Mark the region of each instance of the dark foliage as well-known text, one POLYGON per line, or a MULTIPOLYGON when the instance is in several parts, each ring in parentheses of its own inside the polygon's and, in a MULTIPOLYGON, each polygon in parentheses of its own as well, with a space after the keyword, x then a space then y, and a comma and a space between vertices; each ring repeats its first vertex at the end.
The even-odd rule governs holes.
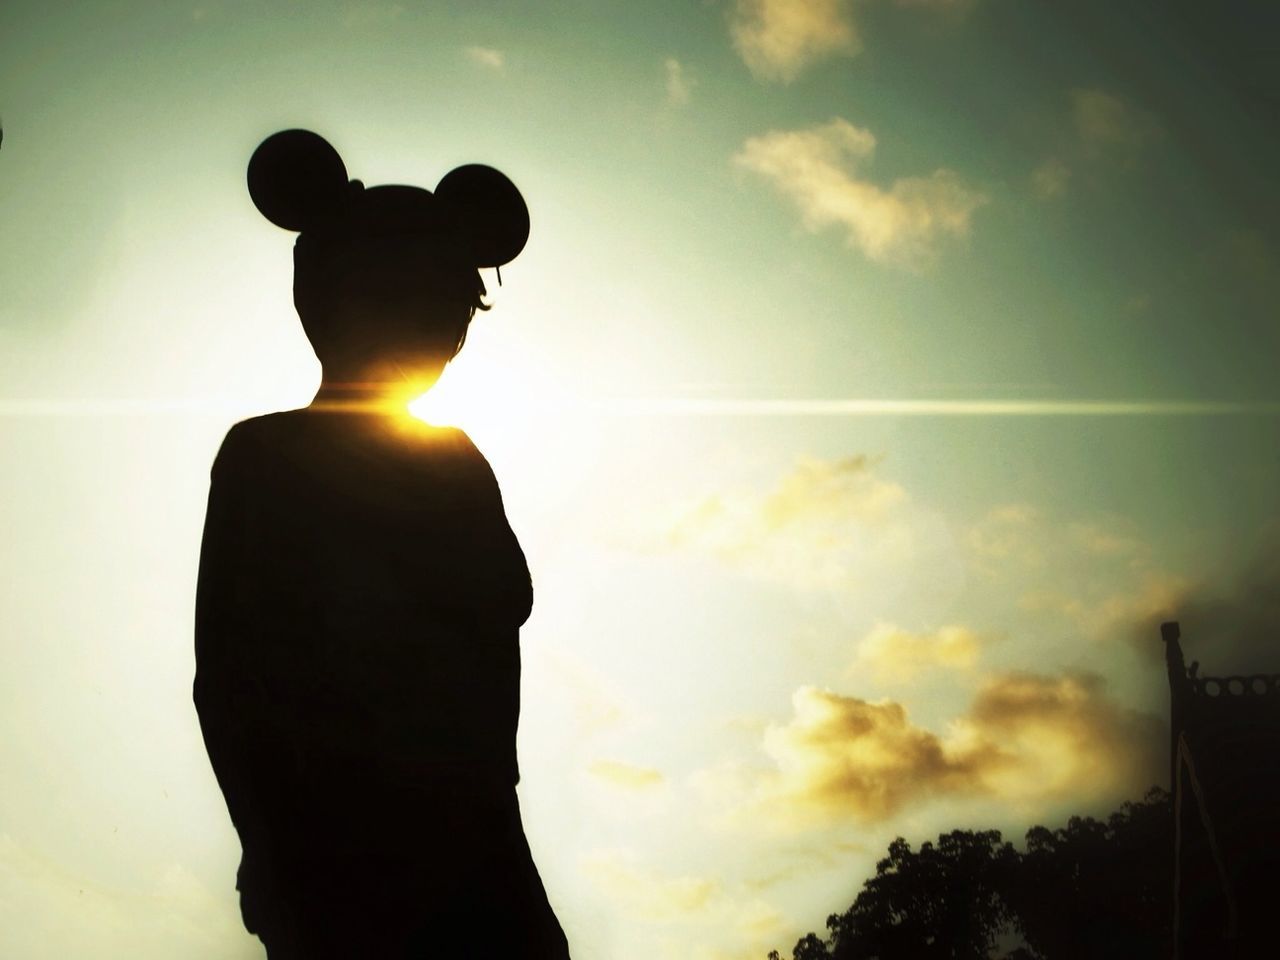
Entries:
POLYGON ((1126 803, 1104 822, 1073 816, 1064 828, 1052 831, 1038 826, 1027 832, 1027 851, 1020 856, 1019 882, 1006 893, 1027 946, 1047 960, 1063 957, 1126 958, 1166 957, 1172 893, 1172 816, 1168 793, 1153 788, 1140 803, 1126 803))
MULTIPOLYGON (((1140 803, 1126 803, 1104 821, 1073 816, 1062 829, 1034 827, 1027 833, 1025 852, 1019 852, 996 831, 952 831, 916 850, 898 837, 848 911, 828 918, 826 939, 810 932, 792 950, 792 960, 986 960, 1002 944, 1011 947, 1004 960, 1056 960, 1081 957, 1142 959, 1167 956, 1172 867, 1170 798, 1166 791, 1153 788, 1140 803)), ((775 950, 769 960, 782 960, 775 950)))

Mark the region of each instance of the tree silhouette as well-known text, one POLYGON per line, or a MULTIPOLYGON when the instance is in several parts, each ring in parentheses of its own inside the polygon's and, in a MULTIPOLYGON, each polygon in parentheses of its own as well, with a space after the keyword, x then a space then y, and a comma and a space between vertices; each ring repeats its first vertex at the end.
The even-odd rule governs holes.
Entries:
POLYGON ((1006 893, 1026 944, 1037 956, 1052 960, 1057 957, 1126 958, 1167 957, 1168 924, 1171 908, 1173 858, 1171 809, 1168 792, 1153 788, 1140 803, 1126 803, 1103 822, 1089 818, 1073 817, 1058 831, 1036 826, 1027 833, 1027 850, 1021 855, 1017 883, 1006 893))
MULTIPOLYGON (((1151 958, 1167 956, 1172 867, 1170 798, 1166 791, 1153 788, 1140 803, 1126 803, 1104 821, 1075 816, 1056 831, 1038 825, 1027 832, 1025 853, 1002 841, 999 831, 951 831, 915 850, 902 838, 895 839, 848 911, 828 917, 826 940, 810 932, 793 947, 792 960, 984 960, 1005 943, 1011 947, 1004 960, 1067 960, 1071 958, 1151 958)), ((782 960, 777 950, 769 960, 782 960)))

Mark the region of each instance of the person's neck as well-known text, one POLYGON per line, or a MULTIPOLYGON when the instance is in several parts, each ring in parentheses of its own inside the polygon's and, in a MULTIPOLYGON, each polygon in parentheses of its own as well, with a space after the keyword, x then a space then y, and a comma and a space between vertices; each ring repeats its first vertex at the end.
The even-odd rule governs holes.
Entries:
POLYGON ((375 381, 357 381, 333 380, 326 378, 321 383, 319 388, 308 409, 326 412, 360 413, 365 414, 400 412, 403 406, 397 390, 398 384, 375 381))

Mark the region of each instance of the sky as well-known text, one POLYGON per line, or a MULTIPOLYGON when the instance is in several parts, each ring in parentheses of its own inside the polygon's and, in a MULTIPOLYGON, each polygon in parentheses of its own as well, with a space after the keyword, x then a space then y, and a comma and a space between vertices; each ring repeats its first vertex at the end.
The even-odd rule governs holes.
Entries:
POLYGON ((999 828, 1012 838, 1073 813, 1103 814, 1166 777, 1167 693, 1157 623, 1180 619, 1187 653, 1208 674, 1280 669, 1269 628, 1280 621, 1280 392, 1274 384, 1280 348, 1280 129, 1275 7, 1260 2, 964 0, 461 3, 361 2, 7 3, 0 7, 0 626, 0 937, 6 958, 262 958, 261 946, 241 928, 233 886, 238 849, 190 707, 192 603, 209 466, 228 425, 243 417, 307 404, 320 374, 291 306, 291 236, 258 215, 243 184, 252 148, 279 128, 312 128, 335 144, 353 178, 429 187, 459 163, 488 162, 516 181, 530 205, 532 233, 456 360, 419 410, 467 429, 493 465, 534 576, 535 611, 522 632, 521 804, 534 855, 576 958, 761 960, 847 907, 893 836, 918 843, 952 827, 999 828))

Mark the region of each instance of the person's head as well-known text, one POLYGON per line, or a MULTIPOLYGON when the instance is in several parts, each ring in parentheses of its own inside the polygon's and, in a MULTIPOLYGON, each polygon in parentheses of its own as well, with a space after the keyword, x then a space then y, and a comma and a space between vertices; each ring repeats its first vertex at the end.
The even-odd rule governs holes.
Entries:
POLYGON ((411 373, 416 381, 432 381, 460 349, 475 311, 489 309, 482 299, 486 291, 477 269, 459 258, 447 235, 425 230, 434 197, 426 191, 408 187, 379 187, 363 192, 353 209, 322 229, 303 231, 294 248, 294 301, 304 328, 329 380, 380 380, 411 373))
POLYGON ((441 180, 434 193, 414 186, 382 186, 365 189, 359 181, 347 181, 345 168, 333 147, 312 132, 293 130, 275 134, 260 145, 249 164, 249 190, 258 208, 274 224, 301 232, 295 246, 294 299, 305 331, 323 367, 326 381, 411 381, 429 385, 461 347, 474 311, 488 309, 478 268, 506 264, 520 252, 528 235, 528 212, 518 191, 500 172, 477 164, 458 168, 441 180))

